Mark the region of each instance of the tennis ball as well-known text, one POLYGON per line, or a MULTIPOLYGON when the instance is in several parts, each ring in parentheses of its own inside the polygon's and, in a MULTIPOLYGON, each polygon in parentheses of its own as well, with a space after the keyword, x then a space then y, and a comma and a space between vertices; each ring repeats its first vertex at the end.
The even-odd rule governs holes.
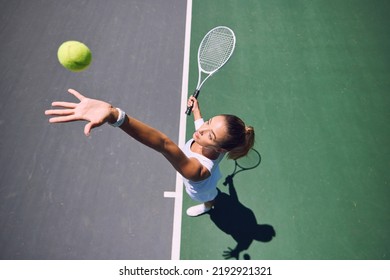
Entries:
POLYGON ((80 42, 76 41, 65 41, 59 48, 57 54, 59 62, 67 69, 74 72, 79 72, 84 70, 88 68, 92 60, 92 55, 90 49, 84 44, 80 42))

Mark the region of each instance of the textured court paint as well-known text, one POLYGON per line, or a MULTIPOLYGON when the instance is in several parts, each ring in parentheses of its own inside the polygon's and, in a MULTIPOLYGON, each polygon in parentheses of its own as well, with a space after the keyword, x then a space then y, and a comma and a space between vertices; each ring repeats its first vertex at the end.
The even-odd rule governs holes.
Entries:
POLYGON ((184 39, 186 3, 180 0, 157 1, 153 0, 84 1, 78 0, 41 1, 16 0, 12 1, 0 1, 0 97, 0 259, 170 259, 174 200, 163 197, 164 191, 175 191, 175 171, 161 155, 139 144, 119 130, 106 125, 94 130, 88 139, 83 133, 83 122, 57 125, 49 124, 44 112, 54 100, 77 101, 66 92, 72 87, 91 97, 107 100, 130 114, 161 130, 174 140, 178 139, 184 39), (56 55, 58 47, 65 40, 77 40, 85 42, 93 51, 94 61, 89 69, 81 73, 70 73, 59 64, 56 55))
MULTIPOLYGON (((254 259, 389 259, 390 245, 390 191, 389 186, 390 132, 390 69, 389 60, 390 38, 388 34, 390 3, 386 1, 355 0, 351 1, 291 1, 287 0, 265 1, 213 1, 199 0, 193 4, 193 14, 189 92, 196 85, 196 48, 205 32, 216 25, 227 25, 235 31, 237 38, 237 47, 229 64, 208 82, 202 90, 200 101, 205 118, 221 113, 235 113, 257 129, 256 149, 262 154, 262 163, 256 170, 238 175, 234 182, 241 204, 251 211, 259 224, 268 224, 274 227, 277 236, 269 243, 253 241, 248 250, 241 251, 240 260, 245 256, 254 259)), ((236 246, 236 241, 212 222, 208 214, 198 218, 183 217, 182 259, 223 259, 223 251, 236 246)), ((233 163, 225 160, 221 165, 225 176, 233 169, 233 163)), ((191 135, 194 125, 188 121, 187 136, 191 135)), ((184 208, 194 204, 185 196, 184 208)), ((221 182, 221 191, 228 192, 221 182)))

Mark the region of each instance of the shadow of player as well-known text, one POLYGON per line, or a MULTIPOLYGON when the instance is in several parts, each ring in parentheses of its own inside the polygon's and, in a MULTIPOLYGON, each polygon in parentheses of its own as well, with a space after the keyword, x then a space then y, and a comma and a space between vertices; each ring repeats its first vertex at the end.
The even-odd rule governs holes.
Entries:
MULTIPOLYGON (((209 213, 211 219, 220 230, 231 236, 238 243, 234 249, 230 248, 223 253, 223 257, 226 259, 234 258, 238 260, 241 252, 248 249, 254 240, 264 242, 268 242, 272 240, 272 238, 276 236, 276 232, 272 226, 267 224, 258 224, 255 216, 252 210, 242 204, 238 199, 237 193, 234 186, 233 178, 228 176, 226 181, 229 189, 229 194, 220 191, 216 199, 214 207, 209 213)), ((245 254, 243 259, 250 259, 249 255, 245 254)))

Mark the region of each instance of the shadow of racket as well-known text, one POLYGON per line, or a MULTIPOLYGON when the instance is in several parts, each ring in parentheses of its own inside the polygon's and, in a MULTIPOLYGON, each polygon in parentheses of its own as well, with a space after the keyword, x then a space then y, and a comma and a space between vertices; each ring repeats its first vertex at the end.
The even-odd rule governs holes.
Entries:
POLYGON ((261 162, 261 157, 260 153, 256 150, 252 148, 248 155, 237 160, 235 160, 235 163, 234 170, 231 174, 226 177, 224 182, 223 185, 227 185, 231 182, 232 182, 234 176, 243 171, 247 171, 255 168, 259 166, 261 162))

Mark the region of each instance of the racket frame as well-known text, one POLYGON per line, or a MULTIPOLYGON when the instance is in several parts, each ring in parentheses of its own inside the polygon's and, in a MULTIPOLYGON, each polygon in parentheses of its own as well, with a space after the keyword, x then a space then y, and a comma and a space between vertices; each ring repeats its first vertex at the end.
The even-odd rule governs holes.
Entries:
POLYGON ((252 165, 248 167, 243 167, 245 166, 240 165, 239 160, 241 159, 235 160, 234 161, 235 163, 233 172, 229 175, 226 178, 224 183, 222 184, 226 186, 228 184, 229 180, 232 180, 234 176, 243 171, 246 171, 254 169, 260 165, 261 161, 261 156, 259 152, 256 149, 252 148, 250 152, 252 155, 256 155, 257 161, 252 165))
MULTIPOLYGON (((198 48, 197 58, 198 68, 198 80, 196 88, 192 96, 196 98, 197 99, 199 95, 201 87, 202 87, 206 80, 214 74, 220 69, 227 63, 231 57, 234 51, 236 42, 236 37, 233 31, 233 30, 228 27, 224 26, 217 26, 210 30, 203 38, 198 48), (228 57, 221 65, 212 71, 208 71, 204 70, 201 66, 201 59, 200 59, 202 46, 205 42, 209 35, 216 30, 222 28, 228 30, 230 34, 231 33, 233 40, 232 48, 228 57), (202 75, 203 73, 208 75, 203 79, 202 81, 202 75)), ((187 106, 186 112, 185 113, 189 116, 190 116, 192 111, 193 105, 191 106, 187 106)))

